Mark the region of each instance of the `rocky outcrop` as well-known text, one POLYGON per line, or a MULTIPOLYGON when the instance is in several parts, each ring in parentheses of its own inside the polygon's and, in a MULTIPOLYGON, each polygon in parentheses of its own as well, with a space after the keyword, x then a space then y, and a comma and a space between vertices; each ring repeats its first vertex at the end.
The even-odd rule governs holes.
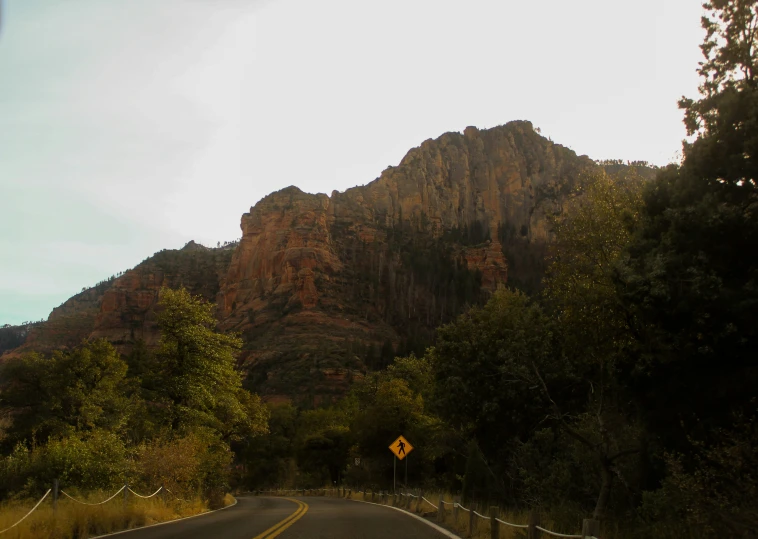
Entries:
POLYGON ((128 353, 136 339, 144 340, 148 345, 156 345, 160 339, 155 319, 155 311, 159 291, 162 286, 174 287, 183 286, 211 301, 215 299, 233 252, 197 246, 189 249, 161 251, 120 276, 103 282, 74 296, 52 311, 47 321, 32 328, 24 344, 2 357, 14 357, 30 350, 46 353, 56 349, 74 347, 86 338, 107 338, 123 353, 128 353))
POLYGON ((469 247, 464 250, 464 257, 469 268, 474 268, 480 271, 482 278, 482 286, 488 290, 495 290, 499 285, 503 285, 507 282, 508 270, 507 261, 503 253, 502 245, 497 240, 493 241, 488 240, 484 246, 476 247, 469 247))
POLYGON ((309 195, 294 187, 290 187, 266 197, 241 218, 242 239, 232 258, 224 288, 219 297, 220 317, 225 320, 241 319, 243 312, 264 310, 267 298, 287 296, 289 307, 297 305, 305 309, 316 308, 319 296, 315 282, 318 275, 328 276, 339 272, 342 266, 331 239, 328 220, 329 198, 325 195, 309 195))
POLYGON ((530 240, 545 241, 549 234, 544 217, 570 190, 582 173, 597 167, 589 158, 576 156, 574 152, 539 135, 529 122, 513 122, 487 131, 468 126, 463 134, 447 133, 435 140, 427 140, 404 157, 399 166, 386 169, 378 179, 367 185, 332 194, 334 216, 360 215, 367 221, 387 226, 404 221, 416 225, 426 223, 437 235, 454 226, 461 227, 479 221, 492 231, 496 230, 499 223, 513 223, 517 228, 526 227, 530 240))

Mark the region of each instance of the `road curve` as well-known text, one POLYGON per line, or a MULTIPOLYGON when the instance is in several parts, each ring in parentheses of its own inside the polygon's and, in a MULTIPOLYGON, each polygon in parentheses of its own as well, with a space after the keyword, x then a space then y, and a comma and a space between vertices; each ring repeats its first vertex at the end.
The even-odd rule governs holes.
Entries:
POLYGON ((163 525, 132 530, 115 535, 119 539, 285 539, 437 539, 445 537, 430 526, 401 512, 386 507, 327 497, 304 497, 290 498, 241 496, 237 505, 214 513, 163 525))

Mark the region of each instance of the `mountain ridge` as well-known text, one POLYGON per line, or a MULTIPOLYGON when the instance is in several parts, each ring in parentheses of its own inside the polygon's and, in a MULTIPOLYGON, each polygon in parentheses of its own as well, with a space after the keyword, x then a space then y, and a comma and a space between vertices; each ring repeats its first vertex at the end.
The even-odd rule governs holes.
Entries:
POLYGON ((561 212, 583 175, 603 168, 595 162, 541 136, 528 121, 516 121, 484 131, 468 126, 463 133, 449 132, 409 150, 397 166, 387 168, 372 182, 340 192, 309 194, 293 185, 265 196, 241 216, 242 237, 239 242, 213 249, 190 242, 180 250, 162 250, 119 277, 77 294, 52 311, 47 321, 30 329, 23 345, 5 352, 4 359, 31 351, 46 352, 75 345, 84 338, 106 338, 127 355, 139 340, 152 347, 159 341, 155 312, 159 288, 182 286, 216 304, 220 329, 239 332, 245 344, 239 363, 248 373, 247 385, 271 400, 293 398, 317 403, 343 393, 352 380, 387 363, 395 353, 419 352, 433 341, 433 330, 509 281, 537 287, 550 239, 549 215, 561 212))

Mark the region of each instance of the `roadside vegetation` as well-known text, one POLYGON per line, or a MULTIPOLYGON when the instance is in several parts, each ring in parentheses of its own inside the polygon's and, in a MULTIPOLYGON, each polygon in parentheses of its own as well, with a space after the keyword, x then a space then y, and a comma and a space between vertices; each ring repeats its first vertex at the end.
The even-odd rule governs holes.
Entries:
POLYGON ((55 352, 50 358, 32 354, 4 363, 1 376, 4 383, 0 397, 4 417, 0 434, 0 499, 8 500, 0 510, 0 522, 11 524, 14 516, 23 516, 57 480, 61 490, 83 501, 106 499, 127 483, 134 491, 149 494, 163 486, 169 493, 165 503, 162 496, 141 501, 129 493, 126 513, 121 496, 99 507, 80 506, 61 496, 55 520, 52 516, 52 494, 20 528, 44 537, 56 537, 33 529, 46 530, 54 522, 61 537, 80 537, 197 513, 224 506, 233 458, 232 444, 243 444, 267 431, 268 411, 257 396, 244 391, 234 358, 241 345, 237 336, 216 333, 211 305, 191 296, 186 290, 161 290, 159 318, 162 340, 156 351, 139 344, 124 358, 105 340, 86 341, 73 350, 55 352))
MULTIPOLYGON (((119 496, 106 504, 95 507, 88 507, 65 499, 59 501, 57 513, 50 503, 41 506, 27 519, 4 535, 11 539, 65 539, 90 537, 127 529, 139 527, 199 514, 208 511, 208 503, 199 496, 187 501, 169 501, 165 503, 159 498, 144 500, 135 500, 133 496, 125 510, 123 504, 123 498, 119 496)), ((4 529, 21 519, 30 509, 29 503, 25 500, 16 502, 5 502, 0 505, 0 529, 4 529)), ((80 499, 95 504, 107 498, 113 493, 106 491, 95 491, 80 499)))

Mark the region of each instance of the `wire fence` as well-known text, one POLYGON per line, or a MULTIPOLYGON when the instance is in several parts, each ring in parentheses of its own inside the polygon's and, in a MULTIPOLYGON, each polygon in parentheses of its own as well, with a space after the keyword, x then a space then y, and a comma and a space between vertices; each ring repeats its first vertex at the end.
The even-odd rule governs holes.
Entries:
POLYGON ((52 492, 53 494, 53 510, 57 510, 58 493, 59 493, 76 503, 87 506, 98 506, 109 502, 123 492, 125 497, 123 501, 125 508, 127 503, 127 491, 135 496, 142 499, 148 499, 153 497, 162 492, 168 492, 178 501, 186 501, 175 496, 167 489, 163 485, 150 495, 142 495, 136 492, 126 483, 117 491, 114 494, 102 501, 93 503, 80 500, 66 492, 58 489, 58 481, 56 480, 53 487, 47 491, 37 503, 33 506, 31 510, 20 519, 12 525, 0 531, 0 535, 16 527, 33 513, 52 492))
POLYGON ((512 523, 499 518, 501 511, 499 507, 491 506, 489 516, 479 513, 474 506, 467 508, 457 501, 449 502, 444 500, 440 493, 437 505, 425 497, 421 490, 416 494, 408 492, 401 492, 391 493, 381 490, 355 490, 348 488, 320 489, 283 489, 254 491, 253 494, 278 496, 285 495, 298 495, 305 496, 320 495, 344 498, 350 498, 354 495, 361 495, 364 501, 368 501, 389 505, 410 511, 412 501, 417 499, 414 513, 421 513, 424 502, 436 510, 436 515, 424 514, 436 518, 437 522, 444 524, 449 512, 454 524, 459 521, 459 511, 466 512, 468 517, 467 537, 471 537, 477 527, 477 519, 483 523, 489 523, 490 538, 499 538, 499 529, 500 525, 527 530, 529 537, 536 537, 539 532, 555 537, 578 539, 599 539, 596 535, 598 522, 587 518, 583 521, 582 534, 564 534, 547 529, 538 525, 536 513, 530 515, 530 522, 523 524, 512 523), (448 511, 444 506, 451 506, 452 511, 448 511))

